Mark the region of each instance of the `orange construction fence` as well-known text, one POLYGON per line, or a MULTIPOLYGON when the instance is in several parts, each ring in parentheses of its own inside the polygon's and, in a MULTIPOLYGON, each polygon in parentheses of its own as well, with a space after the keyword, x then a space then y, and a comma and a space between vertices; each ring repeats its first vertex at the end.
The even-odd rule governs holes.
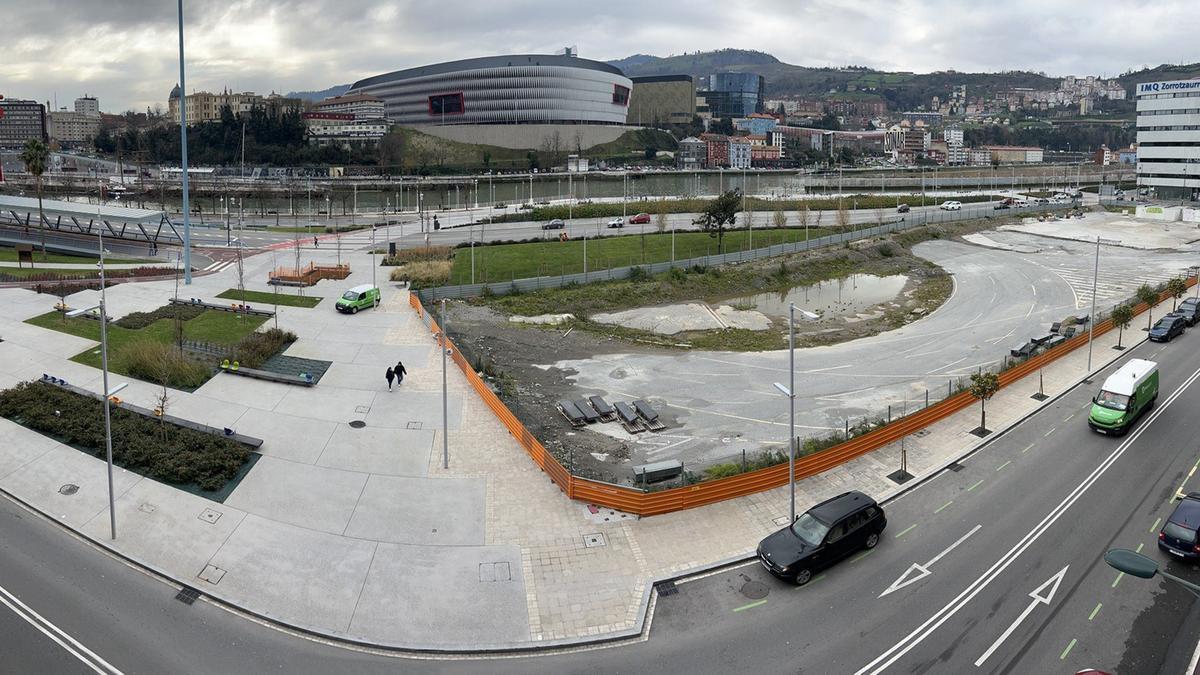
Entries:
MULTIPOLYGON (((568 497, 644 516, 657 515, 701 506, 781 487, 788 483, 788 467, 786 463, 733 476, 654 492, 594 481, 574 476, 533 436, 481 378, 457 348, 453 348, 452 357, 477 393, 534 461, 568 497)), ((800 479, 821 473, 904 438, 975 403, 975 397, 966 390, 884 426, 813 454, 795 460, 795 477, 800 479)), ((1084 331, 1051 349, 1029 358, 999 374, 1000 387, 1008 386, 1088 343, 1088 333, 1084 331)), ((1114 328, 1109 318, 1093 327, 1093 339, 1114 328)), ((425 311, 416 293, 409 293, 410 304, 419 315, 424 315, 425 311)), ((1134 307, 1135 317, 1150 308, 1142 302, 1134 307)), ((441 330, 431 316, 431 331, 437 334, 441 330)), ((1194 277, 1187 280, 1189 288, 1197 283, 1194 277)), ((1170 297, 1165 291, 1160 296, 1160 302, 1170 297)))

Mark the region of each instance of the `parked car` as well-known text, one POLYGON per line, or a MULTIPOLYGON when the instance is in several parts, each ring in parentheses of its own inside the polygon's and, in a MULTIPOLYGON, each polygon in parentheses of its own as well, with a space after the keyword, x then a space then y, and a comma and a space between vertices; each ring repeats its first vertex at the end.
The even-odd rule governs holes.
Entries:
POLYGON ((943 210, 962 210, 962 203, 958 201, 945 201, 939 206, 943 210))
POLYGON ((1038 205, 1046 205, 1050 203, 1048 199, 1043 197, 1034 197, 1029 200, 1031 204, 1038 205))
POLYGON ((639 213, 629 219, 629 224, 649 224, 651 221, 650 215, 647 213, 639 213))
POLYGON ((354 314, 361 309, 372 308, 378 306, 380 302, 380 289, 369 285, 360 285, 348 289, 335 304, 335 308, 340 312, 354 314))
POLYGON ((758 560, 774 576, 801 585, 808 583, 816 572, 861 549, 871 549, 876 546, 887 523, 883 509, 870 497, 860 492, 850 491, 820 503, 798 517, 795 522, 762 540, 757 549, 758 560))
POLYGON ((993 206, 994 210, 1001 210, 1008 209, 1012 208, 1013 204, 1013 200, 1008 198, 999 201, 993 206))
POLYGON ((546 223, 541 226, 541 229, 545 230, 560 229, 565 229, 565 222, 561 219, 554 219, 546 223))
POLYGON ((910 211, 910 205, 906 204, 899 204, 896 209, 897 213, 906 213, 910 211))
POLYGON ((1200 492, 1191 492, 1182 498, 1159 532, 1158 545, 1160 549, 1180 558, 1187 559, 1200 559, 1200 544, 1197 540, 1197 531, 1200 526, 1200 492))
POLYGON ((1188 326, 1194 326, 1200 319, 1200 299, 1194 298, 1186 299, 1179 303, 1178 307, 1173 313, 1179 314, 1183 316, 1188 326))
POLYGON ((607 222, 607 228, 623 228, 625 224, 623 218, 618 217, 612 219, 607 222))
POLYGON ((1150 330, 1148 336, 1151 341, 1168 342, 1175 337, 1183 334, 1186 328, 1186 320, 1182 314, 1171 313, 1163 316, 1156 322, 1150 330))

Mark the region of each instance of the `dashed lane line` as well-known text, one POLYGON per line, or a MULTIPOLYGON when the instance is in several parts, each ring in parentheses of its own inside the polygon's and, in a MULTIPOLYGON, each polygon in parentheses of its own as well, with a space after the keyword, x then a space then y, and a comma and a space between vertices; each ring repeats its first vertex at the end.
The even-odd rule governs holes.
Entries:
POLYGON ((1044 435, 1044 437, 1047 437, 1056 431, 1056 427, 1052 427, 1051 429, 1047 431, 1044 435))
POLYGON ((897 539, 901 537, 912 530, 917 527, 916 522, 905 529, 895 535, 897 539))
POLYGON ((997 472, 1004 469, 1005 468, 1010 464, 1011 464, 1012 460, 1008 460, 999 466, 995 469, 997 472))
POLYGON ((1060 660, 1065 660, 1077 642, 1077 639, 1073 638, 1067 646, 1060 655, 1060 660))
POLYGON ((939 513, 948 507, 952 504, 953 504, 953 500, 950 500, 940 507, 934 511, 934 515, 939 513))
POLYGON ((1093 620, 1097 616, 1100 611, 1102 607, 1102 603, 1098 603, 1089 615, 1088 620, 1089 622, 1093 620))
POLYGON ((1153 534, 1157 531, 1162 520, 1162 518, 1158 517, 1150 529, 1150 533, 1153 534))
POLYGON ((967 489, 968 492, 973 490, 985 481, 981 479, 969 487, 967 489))
POLYGON ((766 599, 762 599, 733 609, 732 611, 736 613, 739 612, 761 606, 767 603, 769 601, 766 599))
POLYGON ((1031 443, 1020 452, 1023 454, 1027 452, 1035 446, 1035 443, 1031 443))

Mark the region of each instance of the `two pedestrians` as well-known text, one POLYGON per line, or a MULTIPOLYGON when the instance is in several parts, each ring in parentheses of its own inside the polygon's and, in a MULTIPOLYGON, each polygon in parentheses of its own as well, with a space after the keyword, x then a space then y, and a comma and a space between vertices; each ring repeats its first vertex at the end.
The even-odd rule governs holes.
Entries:
POLYGON ((388 384, 388 390, 392 392, 393 380, 398 387, 401 384, 407 372, 402 362, 398 361, 395 367, 388 367, 385 372, 385 377, 388 384))

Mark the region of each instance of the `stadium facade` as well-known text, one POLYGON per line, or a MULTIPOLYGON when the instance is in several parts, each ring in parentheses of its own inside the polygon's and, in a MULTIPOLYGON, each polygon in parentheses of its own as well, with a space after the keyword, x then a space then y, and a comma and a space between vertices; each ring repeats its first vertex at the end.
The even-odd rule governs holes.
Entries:
POLYGON ((383 100, 387 118, 400 125, 571 124, 602 125, 622 125, 626 123, 632 83, 619 69, 611 65, 570 55, 510 55, 474 58, 397 71, 363 79, 353 84, 347 94, 369 95, 383 100))

